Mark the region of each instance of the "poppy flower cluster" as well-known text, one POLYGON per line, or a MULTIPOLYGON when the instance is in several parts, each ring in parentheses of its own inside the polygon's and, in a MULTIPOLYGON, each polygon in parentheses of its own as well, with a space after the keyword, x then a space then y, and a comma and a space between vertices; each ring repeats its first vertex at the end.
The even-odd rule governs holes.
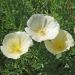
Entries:
POLYGON ((65 51, 69 50, 71 49, 69 48, 74 46, 74 42, 73 38, 70 33, 66 31, 61 29, 59 24, 54 18, 54 17, 42 14, 35 14, 31 16, 27 22, 27 27, 25 27, 25 31, 21 32, 23 31, 19 31, 12 33, 7 34, 4 38, 2 43, 1 50, 4 55, 9 58, 16 59, 20 58, 20 56, 28 52, 28 50, 33 44, 33 43, 32 39, 36 41, 36 42, 40 42, 44 41, 44 43, 46 47, 47 50, 51 53, 55 55, 61 54, 61 53, 65 51))

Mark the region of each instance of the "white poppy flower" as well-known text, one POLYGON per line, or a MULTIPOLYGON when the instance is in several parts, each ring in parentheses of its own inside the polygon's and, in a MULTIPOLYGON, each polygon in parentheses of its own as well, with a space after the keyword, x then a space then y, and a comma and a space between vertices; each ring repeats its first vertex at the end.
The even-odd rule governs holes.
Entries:
POLYGON ((51 40, 48 40, 44 42, 46 47, 48 50, 49 51, 54 54, 54 55, 59 54, 70 49, 70 47, 74 46, 74 41, 71 35, 70 36, 70 32, 69 34, 68 32, 64 30, 60 30, 59 33, 56 38, 50 41, 51 40))
POLYGON ((2 47, 1 45, 1 50, 4 55, 9 58, 16 59, 20 58, 21 55, 27 52, 28 52, 28 48, 32 45, 33 45, 32 39, 24 32, 16 32, 14 33, 10 33, 6 35, 4 39, 2 44, 4 45, 2 47))
POLYGON ((25 30, 32 38, 33 39, 38 42, 39 42, 50 39, 54 39, 57 35, 59 31, 60 27, 58 23, 54 18, 50 16, 46 16, 42 14, 34 14, 34 16, 33 14, 27 22, 27 26, 29 26, 25 28, 25 30))

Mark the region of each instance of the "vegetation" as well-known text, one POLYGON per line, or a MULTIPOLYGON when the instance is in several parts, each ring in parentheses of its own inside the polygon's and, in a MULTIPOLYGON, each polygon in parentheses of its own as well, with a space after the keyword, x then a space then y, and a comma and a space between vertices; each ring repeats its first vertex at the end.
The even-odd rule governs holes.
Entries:
MULTIPOLYGON (((75 24, 75 0, 0 0, 0 45, 2 45, 2 41, 5 35, 12 32, 19 31, 24 31, 25 26, 26 28, 27 21, 29 18, 31 16, 36 13, 40 13, 50 15, 54 17, 58 21, 61 26, 61 28, 66 30, 70 33, 71 33, 74 39, 75 39, 75 34, 73 28, 74 30, 75 24)), ((21 58, 16 60, 11 59, 7 58, 3 55, 1 51, 0 52, 0 75, 75 75, 75 46, 68 51, 63 53, 62 57, 58 58, 60 59, 56 59, 56 57, 49 52, 47 50, 45 47, 43 42, 41 43, 40 44, 34 41, 34 46, 29 49, 29 52, 21 56, 21 58), (66 64, 70 65, 68 66, 70 67, 65 67, 66 64)))

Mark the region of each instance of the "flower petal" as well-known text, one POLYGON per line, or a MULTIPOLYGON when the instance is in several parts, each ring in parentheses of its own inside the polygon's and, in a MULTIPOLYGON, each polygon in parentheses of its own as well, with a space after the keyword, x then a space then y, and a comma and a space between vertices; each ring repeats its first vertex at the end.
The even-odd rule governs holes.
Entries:
POLYGON ((47 38, 47 35, 42 35, 44 36, 36 35, 38 34, 30 29, 31 28, 26 27, 25 30, 32 38, 33 39, 38 42, 40 42, 44 40, 47 40, 48 36, 47 38))
POLYGON ((9 58, 16 59, 20 58, 20 54, 15 54, 9 53, 5 47, 1 46, 1 50, 3 54, 4 55, 9 58))
POLYGON ((75 26, 74 28, 74 34, 75 32, 75 26))
POLYGON ((33 45, 32 39, 31 39, 27 33, 23 32, 18 34, 20 35, 19 36, 21 40, 21 50, 25 51, 23 52, 26 53, 27 52, 29 47, 33 45))
POLYGON ((57 21, 55 21, 55 19, 53 17, 49 16, 45 16, 42 14, 35 14, 31 16, 27 23, 28 28, 27 26, 25 29, 25 30, 32 38, 33 39, 38 42, 45 41, 45 40, 54 39, 57 35, 60 29, 60 27, 57 21))
POLYGON ((27 26, 33 30, 36 30, 43 26, 44 26, 45 19, 43 14, 35 14, 30 17, 30 18, 27 22, 27 26))
POLYGON ((32 42, 31 38, 28 36, 28 34, 24 32, 15 32, 15 33, 10 33, 5 36, 4 40, 3 40, 3 46, 1 46, 1 50, 4 55, 9 58, 16 59, 20 58, 21 55, 29 51, 28 50, 31 45, 34 43, 32 42), (14 51, 14 49, 18 49, 19 48, 19 50, 17 52, 13 52, 14 51), (13 50, 13 51, 10 50, 13 50), (12 47, 13 47, 13 48, 12 47), (11 49, 12 48, 12 49, 11 49))
POLYGON ((60 27, 59 23, 52 17, 50 16, 45 16, 47 20, 47 23, 45 28, 47 36, 48 36, 48 39, 54 39, 57 35, 59 33, 60 27))
POLYGON ((70 47, 74 46, 74 41, 71 35, 71 33, 70 35, 67 31, 63 30, 60 30, 60 31, 56 38, 50 41, 51 40, 48 40, 44 42, 46 47, 48 50, 49 51, 54 54, 54 55, 59 54, 65 51, 68 51, 66 50, 71 48, 70 47))
POLYGON ((65 34, 66 34, 67 40, 66 42, 68 45, 67 49, 69 50, 71 46, 72 48, 74 46, 74 42, 73 38, 71 34, 64 30, 65 34))

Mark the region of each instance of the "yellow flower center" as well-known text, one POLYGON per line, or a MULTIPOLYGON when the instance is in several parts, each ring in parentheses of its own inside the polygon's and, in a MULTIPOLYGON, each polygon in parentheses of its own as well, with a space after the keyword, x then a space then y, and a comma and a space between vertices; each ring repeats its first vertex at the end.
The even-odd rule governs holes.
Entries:
POLYGON ((9 47, 10 52, 13 53, 20 53, 22 51, 20 50, 21 46, 19 40, 13 40, 8 44, 10 44, 9 47))
POLYGON ((45 28, 41 27, 36 30, 34 31, 38 34, 36 35, 41 35, 39 36, 45 35, 45 28))
POLYGON ((66 44, 65 40, 61 39, 63 40, 58 40, 60 39, 52 41, 52 46, 53 50, 58 51, 62 51, 66 48, 66 44))

